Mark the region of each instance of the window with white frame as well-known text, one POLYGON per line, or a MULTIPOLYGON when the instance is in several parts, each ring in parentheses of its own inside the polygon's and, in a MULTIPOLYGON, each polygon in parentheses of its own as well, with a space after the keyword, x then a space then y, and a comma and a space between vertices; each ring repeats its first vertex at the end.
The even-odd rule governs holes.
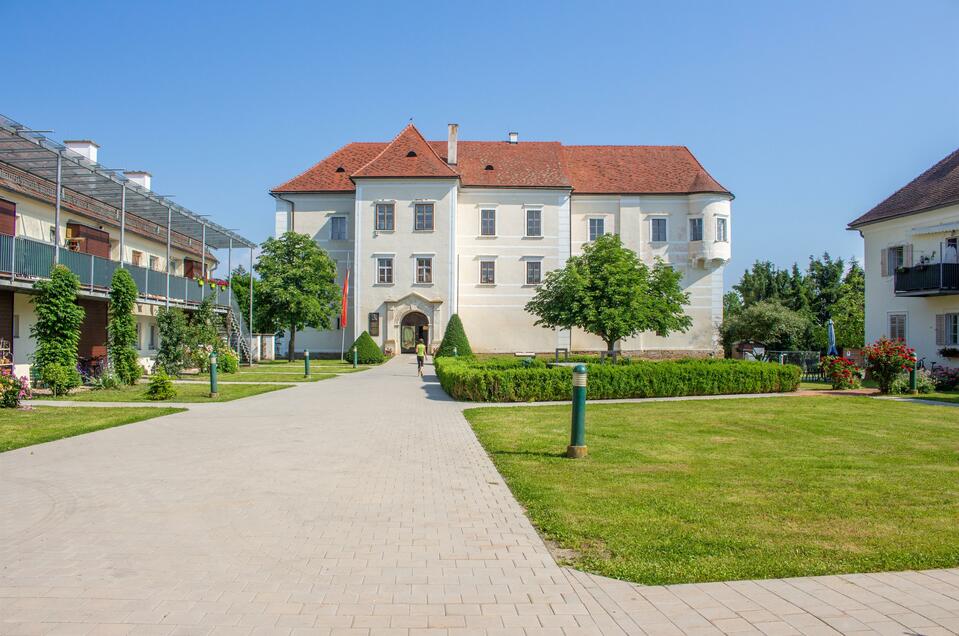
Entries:
POLYGON ((481 223, 480 232, 481 236, 496 236, 496 209, 482 209, 480 212, 480 219, 481 223))
POLYGON ((901 245, 888 248, 887 265, 888 271, 891 273, 904 266, 905 260, 905 247, 901 245))
POLYGON ((605 234, 605 218, 590 218, 588 221, 588 233, 590 242, 594 241, 601 236, 605 234))
POLYGON ((379 257, 377 260, 377 284, 392 284, 394 281, 393 257, 379 257))
POLYGON ((954 346, 959 345, 959 313, 944 314, 944 341, 942 344, 950 346, 954 346))
POLYGON ((689 221, 689 241, 703 241, 703 218, 691 218, 689 221))
POLYGON ((375 207, 375 229, 378 231, 393 231, 395 226, 395 208, 393 203, 378 203, 375 207))
POLYGON ((542 281, 542 262, 537 260, 532 260, 530 261, 526 261, 526 285, 539 285, 542 281))
POLYGON ((664 218, 650 218, 651 230, 651 242, 667 242, 667 220, 664 218))
POLYGON ((432 231, 434 228, 434 203, 417 203, 414 207, 414 214, 415 218, 414 231, 432 231))
POLYGON ((416 284, 432 284, 432 264, 433 260, 432 257, 416 257, 415 261, 416 279, 416 284))
POLYGON ((892 340, 906 341, 907 317, 906 313, 891 313, 889 316, 889 338, 892 340))
POLYGON ((330 240, 337 241, 342 241, 347 240, 347 222, 346 218, 342 216, 335 216, 330 218, 330 240))
POLYGON ((156 271, 160 271, 160 261, 159 257, 151 255, 149 258, 149 269, 156 271))
POLYGON ((718 217, 716 220, 716 241, 721 242, 728 242, 728 220, 724 217, 718 217))
POLYGON ((480 263, 480 284, 487 285, 491 285, 495 284, 495 260, 482 260, 480 263))
POLYGON ((542 210, 537 208, 526 209, 526 237, 542 237, 542 210))

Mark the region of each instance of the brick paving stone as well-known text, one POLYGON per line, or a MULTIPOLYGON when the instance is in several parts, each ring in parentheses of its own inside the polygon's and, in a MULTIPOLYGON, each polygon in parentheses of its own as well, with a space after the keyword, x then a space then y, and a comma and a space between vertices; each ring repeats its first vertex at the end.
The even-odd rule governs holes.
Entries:
POLYGON ((194 406, 183 413, 0 454, 0 517, 10 523, 0 524, 0 636, 74 634, 105 636, 154 635, 421 636, 576 636, 594 634, 833 634, 861 629, 879 633, 959 633, 959 569, 647 587, 558 567, 460 414, 464 405, 449 401, 432 376, 419 381, 411 358, 401 357, 372 370, 235 402, 194 406))

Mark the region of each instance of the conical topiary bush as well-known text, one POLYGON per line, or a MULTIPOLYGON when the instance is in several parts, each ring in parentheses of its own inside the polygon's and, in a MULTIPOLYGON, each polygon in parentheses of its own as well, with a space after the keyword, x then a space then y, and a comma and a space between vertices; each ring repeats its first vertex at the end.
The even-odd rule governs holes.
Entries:
POLYGON ((364 330, 347 351, 345 355, 345 359, 348 363, 353 361, 353 351, 357 350, 357 362, 360 364, 378 364, 384 362, 384 355, 379 347, 368 333, 364 330))
POLYGON ((456 352, 459 357, 472 357, 473 355, 471 348, 462 323, 457 313, 453 314, 449 319, 443 339, 439 349, 435 352, 435 357, 441 357, 445 356, 452 357, 454 354, 454 347, 456 348, 456 352))

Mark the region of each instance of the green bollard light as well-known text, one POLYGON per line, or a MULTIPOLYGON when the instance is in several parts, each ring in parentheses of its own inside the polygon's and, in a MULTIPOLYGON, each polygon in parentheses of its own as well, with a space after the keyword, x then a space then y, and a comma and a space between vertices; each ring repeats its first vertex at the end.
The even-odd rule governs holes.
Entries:
POLYGON ((310 364, 310 353, 308 349, 304 353, 304 377, 308 379, 311 375, 310 364))
POLYGON ((353 357, 352 366, 354 369, 357 368, 358 360, 358 353, 356 349, 357 348, 354 348, 353 353, 353 357))
POLYGON ((577 364, 573 371, 572 388, 572 401, 571 434, 570 443, 567 449, 567 457, 575 459, 587 457, 587 447, 585 441, 585 420, 587 381, 587 367, 583 364, 577 364))
POLYGON ((909 373, 909 381, 910 393, 914 395, 918 395, 917 374, 917 362, 915 362, 909 373))
POLYGON ((210 398, 218 398, 217 368, 217 359, 216 352, 212 351, 209 357, 210 369, 210 398))

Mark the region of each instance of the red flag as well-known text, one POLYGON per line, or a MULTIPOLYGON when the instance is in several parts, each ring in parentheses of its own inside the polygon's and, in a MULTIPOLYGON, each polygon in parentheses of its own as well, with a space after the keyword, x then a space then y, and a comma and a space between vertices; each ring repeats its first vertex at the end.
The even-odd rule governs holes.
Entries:
POLYGON ((348 293, 349 279, 349 269, 347 269, 343 284, 341 308, 340 324, 341 328, 345 329, 347 322, 348 293))

